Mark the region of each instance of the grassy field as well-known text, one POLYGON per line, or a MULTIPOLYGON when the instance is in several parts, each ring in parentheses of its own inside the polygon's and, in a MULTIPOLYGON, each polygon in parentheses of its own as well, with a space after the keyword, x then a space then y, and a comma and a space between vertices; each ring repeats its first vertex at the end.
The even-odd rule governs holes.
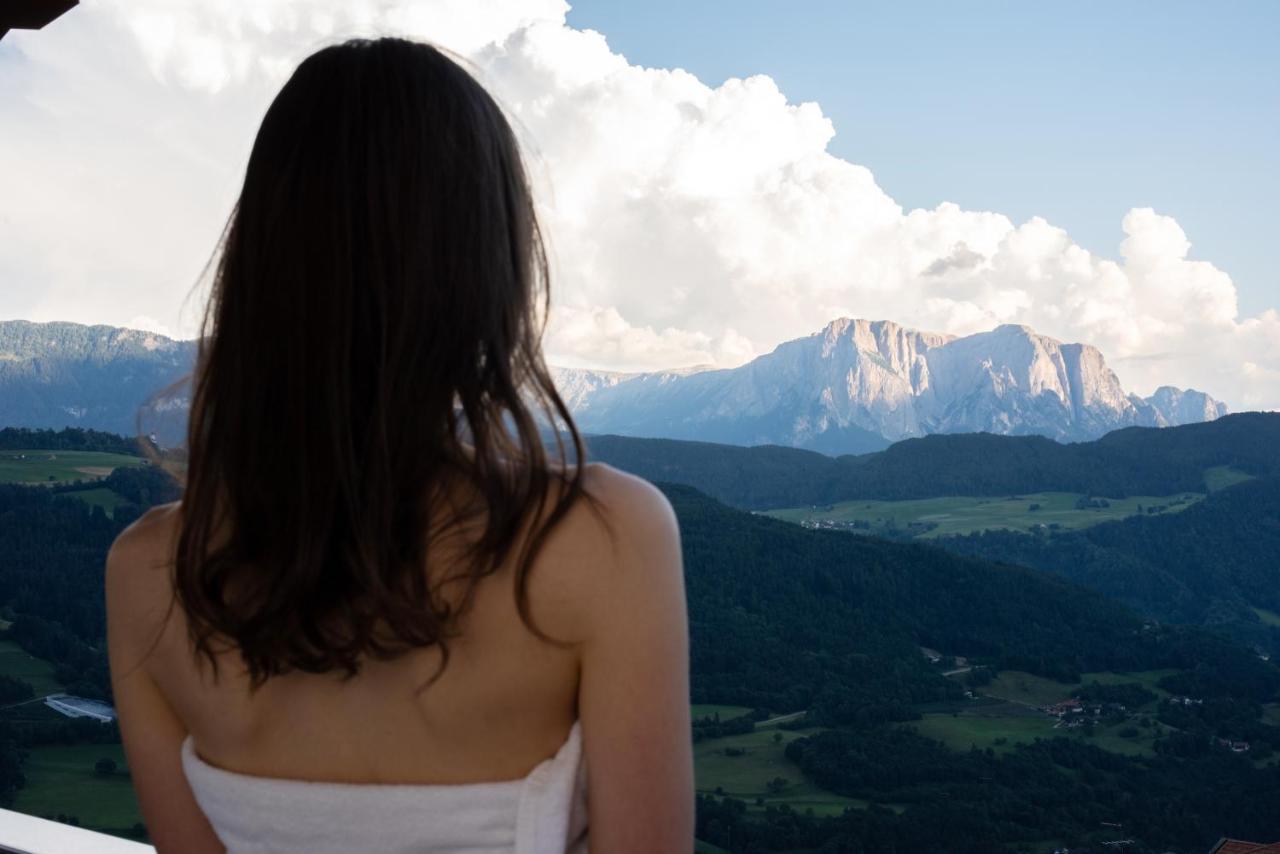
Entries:
POLYGON ((1028 673, 1017 671, 1003 671, 990 683, 975 690, 981 694, 1007 701, 1012 703, 1037 707, 1068 699, 1076 686, 1055 681, 1028 673))
POLYGON ((82 826, 98 830, 123 833, 142 820, 132 786, 126 771, 122 746, 117 745, 62 745, 31 748, 24 768, 27 784, 18 791, 14 808, 20 812, 40 816, 63 814, 77 817, 82 826), (103 757, 116 761, 119 770, 109 778, 94 773, 94 762, 103 757))
POLYGON ((1034 713, 1024 707, 1001 704, 972 711, 957 713, 932 713, 924 715, 922 719, 905 725, 958 751, 967 751, 973 746, 983 749, 990 747, 997 753, 1009 752, 1017 744, 1031 744, 1037 738, 1049 738, 1054 736, 1054 721, 1044 714, 1034 713))
POLYGON ((113 517, 116 507, 125 502, 124 498, 112 490, 105 487, 97 487, 92 489, 72 491, 64 494, 86 502, 91 505, 102 506, 108 517, 113 517))
POLYGON ((1167 669, 1126 673, 1104 672, 1083 673, 1081 683, 1062 683, 1021 671, 1003 671, 989 684, 977 689, 979 693, 1014 703, 1038 707, 1070 698, 1082 685, 1092 682, 1103 684, 1138 683, 1160 697, 1168 697, 1168 692, 1156 686, 1159 680, 1179 671, 1167 669))
POLYGON ((1079 729, 1054 729, 1055 720, 1036 709, 1070 698, 1082 685, 1092 682, 1103 684, 1138 683, 1162 698, 1169 694, 1155 684, 1174 670, 1154 670, 1128 673, 1102 672, 1084 673, 1080 683, 1066 684, 1021 671, 1003 671, 989 684, 976 689, 979 694, 1006 702, 998 703, 977 703, 949 712, 928 713, 919 721, 904 724, 957 750, 992 748, 997 753, 1007 752, 1019 743, 1030 744, 1037 738, 1070 737, 1091 743, 1102 749, 1126 755, 1153 755, 1155 739, 1168 730, 1157 722, 1153 728, 1141 727, 1137 718, 1149 716, 1141 714, 1122 723, 1096 726, 1090 735, 1079 729), (1119 733, 1128 727, 1137 728, 1138 734, 1127 738, 1119 733))
POLYGON ((1159 687, 1157 683, 1164 677, 1178 673, 1177 669, 1161 669, 1157 670, 1124 673, 1106 672, 1094 672, 1082 674, 1082 684, 1090 682, 1097 682, 1101 684, 1137 683, 1156 694, 1160 699, 1170 696, 1169 692, 1159 687))
POLYGON ((740 706, 709 704, 692 704, 691 709, 691 716, 694 721, 718 714, 721 720, 725 721, 745 715, 752 710, 748 707, 740 706))
POLYGON ((1204 477, 1206 486, 1211 492, 1219 490, 1253 478, 1253 476, 1229 466, 1216 466, 1205 470, 1204 477))
POLYGON ((1158 723, 1152 728, 1144 728, 1131 721, 1122 724, 1097 726, 1089 736, 1081 729, 1054 729, 1055 720, 1046 715, 1035 713, 1026 707, 1010 704, 1000 704, 957 713, 928 713, 921 720, 902 724, 957 751, 991 748, 997 755, 1011 751, 1019 744, 1031 744, 1038 738, 1068 737, 1092 744, 1102 749, 1125 755, 1154 755, 1154 741, 1168 730, 1158 723), (1125 737, 1119 733, 1128 726, 1132 726, 1139 731, 1135 737, 1125 737))
POLYGON ((1265 609, 1254 607, 1252 609, 1259 618, 1263 624, 1270 626, 1280 626, 1280 615, 1265 609))
POLYGON ((1055 525, 1061 530, 1074 530, 1135 515, 1155 507, 1162 513, 1177 512, 1202 499, 1203 494, 1183 493, 1167 496, 1138 496, 1120 499, 1107 499, 1110 506, 1080 509, 1075 506, 1081 494, 1060 492, 1044 492, 1005 497, 946 497, 901 501, 881 501, 861 500, 840 503, 819 510, 811 507, 774 510, 767 514, 788 521, 847 525, 860 524, 870 533, 908 530, 912 525, 933 526, 916 536, 927 538, 971 533, 991 529, 1027 531, 1055 525))
POLYGON ((114 469, 121 466, 146 464, 141 458, 127 455, 97 452, 30 450, 0 450, 0 482, 17 483, 45 483, 105 477, 114 469))
POLYGON ((812 729, 791 731, 767 729, 744 734, 702 741, 694 745, 695 773, 698 792, 728 795, 743 800, 754 806, 757 798, 763 798, 765 805, 789 804, 792 808, 802 812, 810 808, 818 815, 838 815, 849 807, 866 807, 866 802, 833 794, 817 787, 784 754, 786 743, 817 731, 812 729), (769 793, 768 782, 780 777, 787 781, 787 786, 776 793, 769 793))
POLYGON ((0 674, 24 680, 31 684, 37 696, 63 691, 63 686, 55 679, 53 668, 48 662, 32 656, 12 641, 2 640, 0 644, 0 674))

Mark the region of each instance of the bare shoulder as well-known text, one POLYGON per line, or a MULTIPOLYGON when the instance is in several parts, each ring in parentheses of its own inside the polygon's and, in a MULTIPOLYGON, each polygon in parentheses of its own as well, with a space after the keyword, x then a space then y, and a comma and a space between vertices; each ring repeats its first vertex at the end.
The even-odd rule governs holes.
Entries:
POLYGON ((588 463, 582 473, 583 496, 574 506, 565 521, 563 540, 572 548, 589 552, 587 563, 594 576, 610 576, 609 570, 619 571, 638 564, 650 564, 680 547, 676 516, 666 496, 656 487, 645 480, 602 463, 588 463))
POLYGON ((680 537, 676 516, 666 496, 649 482, 604 464, 594 463, 585 467, 583 482, 586 497, 575 509, 578 543, 584 559, 577 561, 575 585, 599 630, 599 618, 618 620, 620 610, 636 616, 645 611, 647 602, 669 601, 683 586, 680 537))
POLYGON ((177 533, 179 520, 179 501, 151 507, 125 528, 117 537, 109 550, 107 564, 108 576, 131 575, 136 574, 140 565, 163 564, 170 557, 177 533))
POLYGON ((538 555, 538 568, 530 577, 531 599, 536 620, 554 629, 561 639, 583 641, 600 632, 612 613, 625 607, 625 603, 662 595, 662 591, 683 583, 678 527, 674 513, 662 492, 646 481, 603 464, 590 463, 582 471, 583 493, 551 531, 538 555))
POLYGON ((584 470, 584 491, 596 501, 607 523, 617 534, 630 538, 661 532, 672 534, 677 532, 676 518, 670 503, 662 492, 648 481, 603 463, 589 463, 584 470))
POLYGON ((105 582, 108 622, 126 628, 125 637, 150 631, 162 610, 166 610, 171 597, 170 592, 169 570, 178 531, 179 516, 178 501, 152 507, 119 534, 108 552, 105 569, 105 582))

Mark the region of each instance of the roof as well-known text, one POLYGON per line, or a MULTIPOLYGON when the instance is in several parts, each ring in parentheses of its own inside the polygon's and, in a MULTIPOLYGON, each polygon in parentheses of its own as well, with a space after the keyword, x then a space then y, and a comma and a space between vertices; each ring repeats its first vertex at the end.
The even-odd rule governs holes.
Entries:
POLYGON ((10 29, 27 29, 36 30, 42 28, 77 4, 79 0, 6 0, 0 10, 0 39, 10 29))
POLYGON ((1250 842, 1226 838, 1222 838, 1210 850, 1209 854, 1280 854, 1280 842, 1270 843, 1264 843, 1250 842))

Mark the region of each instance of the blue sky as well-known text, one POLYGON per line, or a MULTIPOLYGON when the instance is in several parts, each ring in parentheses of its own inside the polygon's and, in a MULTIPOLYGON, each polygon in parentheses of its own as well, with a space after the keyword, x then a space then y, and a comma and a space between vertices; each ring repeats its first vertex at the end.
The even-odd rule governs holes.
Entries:
POLYGON ((832 153, 870 168, 883 188, 905 207, 931 207, 950 200, 967 209, 1000 211, 1018 223, 1035 214, 1067 229, 1080 246, 1113 257, 1122 237, 1119 222, 1129 208, 1147 206, 1176 219, 1193 242, 1192 255, 1229 273, 1239 290, 1240 310, 1246 316, 1275 305, 1280 282, 1271 253, 1280 229, 1280 2, 952 3, 765 2, 761 0, 714 2, 576 0, 567 20, 573 27, 597 29, 635 65, 685 68, 713 86, 728 78, 768 73, 792 102, 816 100, 835 125, 832 153))

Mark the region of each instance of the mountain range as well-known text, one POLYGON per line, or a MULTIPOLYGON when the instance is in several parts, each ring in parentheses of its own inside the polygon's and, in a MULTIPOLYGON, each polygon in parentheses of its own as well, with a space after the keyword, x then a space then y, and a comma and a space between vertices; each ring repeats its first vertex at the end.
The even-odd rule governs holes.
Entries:
MULTIPOLYGON (((89 326, 68 322, 35 323, 23 320, 0 321, 0 426, 46 428, 76 426, 135 436, 139 408, 153 395, 189 371, 195 356, 195 341, 177 340, 152 332, 104 325, 89 326)), ((176 398, 151 407, 166 423, 159 429, 170 442, 180 439, 185 421, 185 399, 176 398)))
POLYGON ((988 332, 961 337, 913 330, 892 322, 841 318, 811 336, 792 340, 738 368, 623 374, 575 369, 557 369, 557 382, 585 432, 698 440, 744 445, 777 444, 834 453, 877 451, 898 440, 930 434, 985 432, 1009 435, 1040 435, 1060 441, 1087 441, 1124 426, 1167 426, 1208 421, 1226 414, 1226 407, 1203 392, 1164 386, 1147 398, 1126 393, 1098 350, 1086 344, 1065 344, 1020 325, 1004 325, 988 332))
MULTIPOLYGON (((584 432, 711 441, 739 445, 777 444, 836 454, 881 450, 897 440, 931 434, 982 432, 1011 435, 1038 435, 1061 441, 1090 440, 1123 426, 1168 426, 1213 420, 1226 413, 1226 407, 1203 392, 1163 386, 1146 399, 1126 393, 1098 350, 1090 345, 1063 343, 1012 324, 964 337, 912 330, 892 322, 842 318, 812 335, 788 342, 740 367, 716 370, 699 368, 630 374, 569 368, 552 369, 560 389, 584 432)), ((138 411, 151 396, 191 370, 196 344, 151 332, 100 325, 0 321, 0 425, 34 427, 79 426, 133 435, 138 411)), ((180 395, 150 405, 145 427, 167 445, 182 440, 186 400, 180 395)))

